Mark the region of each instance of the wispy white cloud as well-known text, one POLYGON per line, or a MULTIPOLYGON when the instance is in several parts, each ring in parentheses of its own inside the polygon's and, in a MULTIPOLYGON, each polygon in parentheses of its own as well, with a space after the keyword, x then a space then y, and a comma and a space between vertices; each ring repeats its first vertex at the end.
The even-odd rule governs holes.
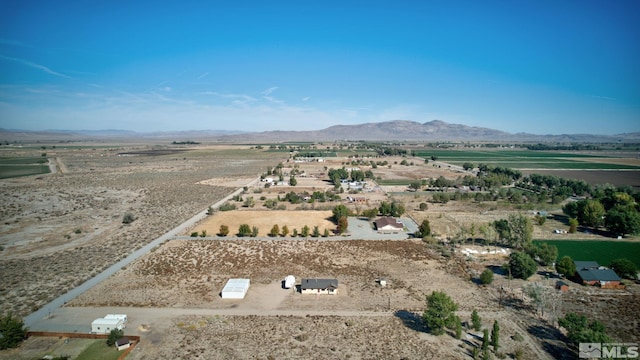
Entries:
POLYGON ((197 77, 197 79, 201 79, 209 75, 209 72, 206 72, 197 77))
POLYGON ((0 58, 3 59, 20 63, 26 66, 28 66, 42 71, 46 73, 60 77, 66 78, 70 79, 71 77, 67 75, 57 72, 43 65, 38 64, 24 59, 16 58, 3 55, 0 55, 0 58))
POLYGON ((260 93, 265 97, 268 96, 272 93, 278 89, 277 85, 276 87, 272 87, 265 90, 260 93))
POLYGON ((611 97, 595 95, 590 95, 590 97, 598 99, 608 100, 612 101, 616 101, 618 99, 611 97))
POLYGON ((305 102, 309 100, 311 97, 308 96, 301 99, 301 100, 305 102))

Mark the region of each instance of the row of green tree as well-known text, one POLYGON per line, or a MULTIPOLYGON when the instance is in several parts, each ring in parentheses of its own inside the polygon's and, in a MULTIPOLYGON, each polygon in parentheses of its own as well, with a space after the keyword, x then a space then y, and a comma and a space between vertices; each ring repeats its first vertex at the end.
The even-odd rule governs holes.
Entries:
MULTIPOLYGON (((300 237, 326 237, 330 236, 330 231, 325 228, 322 233, 317 225, 312 228, 306 225, 299 230, 297 229, 290 230, 288 226, 284 224, 281 229, 276 223, 271 229, 269 233, 269 237, 276 237, 280 236, 285 237, 290 234, 294 237, 302 236, 300 237)), ((239 237, 257 237, 259 233, 259 228, 255 226, 251 226, 248 224, 241 224, 236 235, 239 237)), ((219 236, 228 236, 230 232, 230 228, 225 224, 221 225, 217 234, 219 236)), ((206 237, 207 235, 206 229, 199 232, 192 232, 190 237, 206 237)))
POLYGON ((603 226, 612 234, 623 236, 629 234, 636 234, 640 233, 640 216, 637 199, 630 194, 625 192, 607 192, 600 193, 598 197, 569 202, 563 207, 563 211, 569 218, 576 219, 581 225, 597 229, 603 226))

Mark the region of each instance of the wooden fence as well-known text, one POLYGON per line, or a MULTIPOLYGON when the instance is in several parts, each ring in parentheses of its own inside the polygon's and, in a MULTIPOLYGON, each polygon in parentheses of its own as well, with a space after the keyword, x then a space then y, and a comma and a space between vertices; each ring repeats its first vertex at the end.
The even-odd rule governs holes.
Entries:
MULTIPOLYGON (((54 332, 46 332, 35 331, 31 332, 27 332, 27 337, 35 336, 40 337, 74 338, 97 339, 102 339, 107 340, 109 335, 105 334, 80 333, 54 332)), ((129 353, 133 350, 140 340, 140 336, 130 335, 124 335, 130 339, 131 343, 130 347, 126 349, 121 353, 117 360, 124 360, 129 353)))

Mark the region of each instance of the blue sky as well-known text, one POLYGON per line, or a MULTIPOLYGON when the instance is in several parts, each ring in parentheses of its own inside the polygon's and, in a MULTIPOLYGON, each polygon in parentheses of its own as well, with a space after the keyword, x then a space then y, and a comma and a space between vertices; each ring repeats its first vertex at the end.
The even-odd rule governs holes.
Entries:
POLYGON ((140 131, 201 130, 315 130, 338 124, 352 124, 402 119, 423 122, 435 120, 516 132, 543 134, 582 133, 611 134, 640 131, 640 3, 636 1, 354 1, 141 1, 107 0, 64 1, 0 0, 0 128, 36 130, 51 129, 122 129, 140 131))

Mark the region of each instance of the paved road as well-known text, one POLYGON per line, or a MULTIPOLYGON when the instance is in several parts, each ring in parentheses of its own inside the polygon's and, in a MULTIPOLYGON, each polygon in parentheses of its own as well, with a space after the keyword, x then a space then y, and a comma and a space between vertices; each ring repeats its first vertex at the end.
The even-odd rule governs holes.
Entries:
MULTIPOLYGON (((35 329, 37 323, 54 312, 68 302, 112 275, 124 267, 166 241, 175 237, 193 226, 207 216, 207 210, 203 210, 188 220, 144 246, 136 250, 128 256, 114 264, 99 274, 61 296, 55 299, 33 313, 24 318, 25 325, 30 328, 35 329)), ((217 208, 236 195, 240 194, 244 190, 240 188, 216 203, 212 207, 217 208)), ((257 178, 251 182, 246 186, 251 186, 260 180, 257 178)))

